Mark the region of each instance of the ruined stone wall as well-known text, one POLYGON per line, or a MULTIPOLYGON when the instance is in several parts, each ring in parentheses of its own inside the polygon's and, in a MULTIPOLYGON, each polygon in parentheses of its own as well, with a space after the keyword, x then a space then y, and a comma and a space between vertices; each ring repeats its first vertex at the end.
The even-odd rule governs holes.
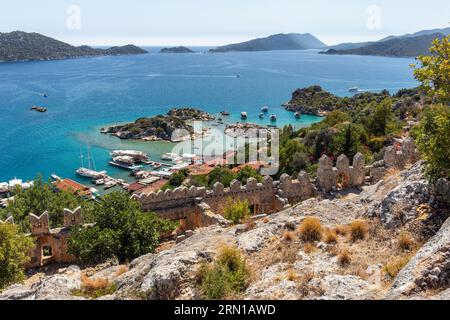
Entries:
POLYGON ((383 160, 376 162, 367 168, 370 177, 373 182, 379 181, 385 177, 389 170, 395 169, 402 170, 404 169, 406 165, 415 163, 420 160, 420 155, 412 138, 407 138, 403 139, 397 146, 389 146, 385 148, 383 160))
POLYGON ((319 167, 317 173, 317 181, 320 189, 325 192, 329 192, 333 190, 340 190, 353 187, 359 187, 363 185, 365 181, 365 174, 364 157, 361 153, 357 153, 353 158, 352 166, 350 166, 350 160, 344 155, 340 155, 337 160, 336 167, 333 166, 333 162, 328 156, 324 155, 319 159, 319 167))
POLYGON ((315 189, 306 173, 301 173, 298 180, 292 180, 289 176, 285 175, 282 183, 276 182, 270 177, 264 177, 263 183, 259 183, 253 178, 249 178, 246 185, 242 185, 239 181, 235 180, 231 183, 229 188, 225 188, 220 182, 216 183, 210 191, 205 188, 190 187, 192 188, 181 187, 173 190, 160 191, 156 193, 133 195, 133 198, 139 201, 144 211, 153 211, 163 218, 174 220, 180 220, 195 216, 199 211, 198 207, 200 203, 204 203, 209 206, 210 210, 216 214, 223 215, 228 199, 233 199, 247 200, 254 214, 268 214, 280 211, 289 201, 292 202, 309 198, 315 195, 315 189))
POLYGON ((73 262, 74 258, 67 253, 67 241, 70 235, 70 227, 82 224, 81 208, 80 207, 72 211, 68 209, 64 209, 64 225, 62 228, 52 229, 49 228, 49 217, 47 212, 44 212, 40 217, 30 213, 31 235, 35 240, 35 246, 29 253, 31 259, 27 267, 39 267, 52 262, 61 263, 68 263, 73 262))

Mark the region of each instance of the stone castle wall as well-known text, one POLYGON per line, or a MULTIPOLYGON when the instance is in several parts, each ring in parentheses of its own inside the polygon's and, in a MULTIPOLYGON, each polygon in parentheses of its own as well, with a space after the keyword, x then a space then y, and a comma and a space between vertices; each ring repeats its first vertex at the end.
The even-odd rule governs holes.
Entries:
MULTIPOLYGON (((216 224, 226 225, 230 222, 223 218, 224 209, 229 199, 234 200, 238 199, 247 200, 254 214, 269 214, 280 211, 285 207, 316 196, 319 190, 326 193, 333 191, 360 187, 368 180, 374 182, 383 178, 391 168, 403 169, 407 164, 417 162, 420 158, 412 139, 406 138, 401 144, 385 148, 384 159, 369 166, 364 166, 364 156, 358 152, 353 158, 351 166, 349 159, 344 155, 339 156, 334 167, 332 160, 326 155, 322 156, 319 162, 316 181, 312 181, 306 172, 302 172, 294 179, 285 173, 280 177, 280 181, 275 181, 270 177, 264 177, 263 183, 258 183, 256 179, 250 178, 245 186, 235 179, 227 189, 220 182, 216 183, 211 190, 201 187, 181 187, 174 190, 159 191, 148 194, 136 194, 131 197, 138 201, 144 211, 152 211, 162 218, 180 221, 181 230, 191 233, 195 229, 216 224)), ((64 213, 64 227, 50 230, 48 213, 44 212, 40 217, 30 213, 31 234, 36 240, 36 246, 30 251, 31 261, 28 267, 39 267, 50 262, 69 263, 73 261, 73 257, 67 253, 67 240, 70 234, 70 227, 82 224, 81 207, 72 211, 65 208, 64 213)), ((0 223, 14 223, 11 217, 0 223)))

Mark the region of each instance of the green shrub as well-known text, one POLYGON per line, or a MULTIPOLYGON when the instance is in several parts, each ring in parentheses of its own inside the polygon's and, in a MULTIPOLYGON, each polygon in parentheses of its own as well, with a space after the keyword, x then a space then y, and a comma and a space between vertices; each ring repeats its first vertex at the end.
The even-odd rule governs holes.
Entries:
POLYGON ((197 276, 201 285, 203 296, 207 299, 220 299, 231 294, 241 293, 248 287, 249 283, 250 272, 242 255, 238 249, 229 247, 223 247, 220 250, 216 259, 212 264, 208 265, 205 264, 201 265, 197 273, 197 276))
POLYGON ((6 286, 24 279, 24 266, 29 260, 28 252, 32 249, 33 245, 31 238, 20 233, 17 226, 6 223, 2 223, 0 226, 0 290, 6 286))
POLYGON ((249 208, 249 204, 247 200, 236 199, 234 200, 230 197, 229 199, 228 197, 224 210, 224 217, 232 222, 233 224, 237 224, 243 222, 245 218, 251 215, 250 209, 249 208))
POLYGON ((443 105, 437 105, 427 108, 423 113, 423 115, 419 125, 413 132, 416 141, 422 157, 426 162, 425 167, 425 171, 428 177, 433 181, 434 181, 442 177, 450 178, 450 107, 443 105))
POLYGON ((34 181, 34 185, 25 191, 18 187, 14 190, 14 200, 10 202, 7 208, 3 210, 6 214, 12 215, 16 224, 19 225, 21 232, 30 232, 29 214, 33 213, 40 216, 44 211, 48 211, 50 223, 50 227, 54 228, 62 226, 63 222, 63 208, 74 209, 84 202, 68 192, 54 192, 50 184, 42 182, 42 176, 38 176, 34 181))
POLYGON ((68 241, 68 252, 73 255, 79 260, 85 262, 101 261, 113 256, 115 256, 121 261, 128 261, 140 256, 154 251, 155 247, 159 242, 160 235, 173 231, 176 227, 176 223, 166 220, 158 218, 154 213, 144 212, 141 209, 139 203, 131 199, 127 193, 121 192, 116 192, 104 196, 99 202, 94 205, 94 209, 95 226, 89 227, 74 227, 71 235, 68 241))

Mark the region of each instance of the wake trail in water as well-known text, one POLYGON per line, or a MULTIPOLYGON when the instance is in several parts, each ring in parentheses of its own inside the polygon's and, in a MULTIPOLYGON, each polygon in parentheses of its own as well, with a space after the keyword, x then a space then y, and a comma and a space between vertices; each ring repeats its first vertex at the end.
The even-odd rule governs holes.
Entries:
POLYGON ((213 75, 191 74, 149 74, 148 77, 170 77, 189 78, 238 78, 238 76, 236 75, 213 75))

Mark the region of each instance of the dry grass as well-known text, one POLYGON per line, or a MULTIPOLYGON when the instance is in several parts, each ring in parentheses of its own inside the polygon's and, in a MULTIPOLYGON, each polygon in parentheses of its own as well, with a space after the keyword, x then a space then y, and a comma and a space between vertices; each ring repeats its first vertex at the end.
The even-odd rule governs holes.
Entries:
POLYGON ((408 263, 412 256, 411 254, 406 254, 408 255, 405 255, 393 258, 384 266, 383 271, 392 279, 394 279, 398 274, 406 265, 408 263))
POLYGON ((245 230, 248 231, 252 230, 256 227, 256 223, 255 222, 251 216, 247 216, 248 217, 244 218, 244 221, 243 221, 245 224, 245 230))
POLYGON ((346 225, 340 225, 336 227, 332 230, 338 235, 346 236, 349 232, 349 227, 346 225))
POLYGON ((386 171, 382 179, 385 180, 390 177, 393 176, 397 176, 400 172, 400 170, 398 168, 394 166, 395 167, 389 167, 386 171))
POLYGON ((345 267, 349 266, 352 260, 350 252, 348 248, 345 248, 341 250, 337 258, 337 260, 340 266, 345 267))
POLYGON ((323 241, 328 244, 335 244, 338 242, 338 238, 336 233, 335 231, 328 228, 327 228, 324 233, 323 236, 323 241))
POLYGON ((296 281, 299 277, 297 273, 292 269, 288 269, 286 279, 289 281, 296 281))
POLYGON ((123 274, 129 271, 129 270, 128 266, 123 265, 118 267, 115 273, 115 277, 118 277, 123 274))
POLYGON ((76 296, 82 296, 88 298, 94 299, 98 298, 102 296, 109 295, 115 292, 117 288, 115 284, 110 282, 108 279, 102 278, 91 279, 85 275, 81 275, 81 289, 72 291, 72 294, 76 296))
POLYGON ((331 245, 326 247, 328 248, 326 249, 329 254, 333 257, 338 255, 340 251, 339 250, 339 246, 337 245, 331 245))
POLYGON ((323 228, 319 219, 315 217, 309 217, 305 219, 304 219, 300 226, 298 231, 300 236, 300 239, 305 242, 311 242, 320 241, 322 237, 323 228))
POLYGON ((264 266, 272 265, 278 263, 285 263, 292 264, 297 260, 297 256, 298 248, 290 243, 284 242, 277 245, 272 249, 269 249, 266 255, 266 259, 264 259, 264 266))
POLYGON ((407 251, 411 250, 414 246, 415 242, 413 238, 409 232, 403 231, 401 231, 397 239, 399 249, 403 251, 407 251))
POLYGON ((359 219, 354 221, 349 225, 350 241, 355 242, 359 240, 363 240, 367 237, 369 229, 369 225, 368 225, 367 221, 359 219))
POLYGON ((290 242, 292 242, 294 240, 295 236, 293 232, 285 230, 282 235, 282 237, 283 241, 290 242))
POLYGON ((310 254, 317 250, 317 247, 312 243, 308 242, 303 245, 303 249, 305 253, 310 254))

